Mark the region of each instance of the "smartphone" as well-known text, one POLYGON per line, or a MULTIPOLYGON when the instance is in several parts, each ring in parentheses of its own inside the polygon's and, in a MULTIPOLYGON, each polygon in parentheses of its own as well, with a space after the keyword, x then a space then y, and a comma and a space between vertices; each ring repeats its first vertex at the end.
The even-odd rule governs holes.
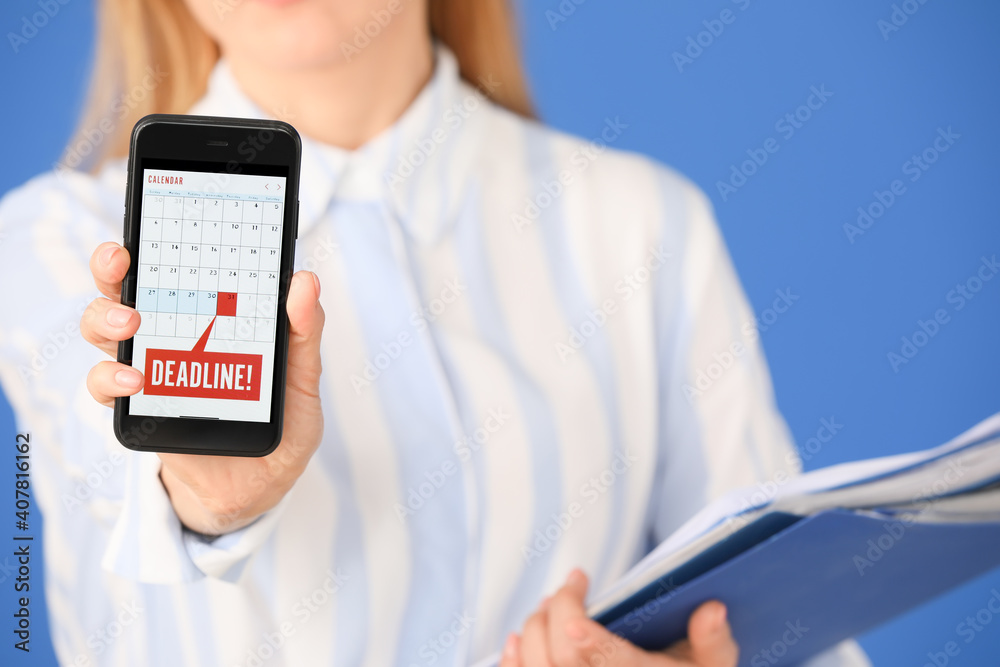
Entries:
POLYGON ((119 344, 118 361, 136 367, 145 377, 143 389, 133 396, 115 399, 114 430, 119 442, 132 450, 234 456, 262 456, 272 452, 281 440, 289 328, 285 304, 292 269, 297 228, 301 142, 292 125, 278 121, 159 114, 143 117, 131 134, 123 237, 132 261, 122 285, 121 302, 138 310, 142 321, 134 337, 119 344))

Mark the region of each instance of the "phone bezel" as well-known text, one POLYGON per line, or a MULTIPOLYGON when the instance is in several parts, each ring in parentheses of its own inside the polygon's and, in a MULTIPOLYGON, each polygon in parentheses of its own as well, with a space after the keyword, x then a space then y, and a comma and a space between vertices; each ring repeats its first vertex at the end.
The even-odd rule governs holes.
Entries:
MULTIPOLYGON (((156 114, 142 118, 133 129, 129 153, 123 238, 131 257, 130 267, 122 288, 122 303, 135 308, 142 198, 143 170, 169 164, 169 168, 222 173, 242 173, 286 176, 286 189, 279 271, 279 287, 270 415, 270 422, 253 422, 215 419, 129 415, 129 396, 115 400, 114 429, 116 437, 126 448, 142 451, 234 456, 263 456, 272 452, 280 442, 282 434, 289 327, 285 304, 292 270, 297 229, 301 141, 293 127, 282 121, 156 114)), ((131 365, 133 339, 119 343, 118 361, 131 365)))

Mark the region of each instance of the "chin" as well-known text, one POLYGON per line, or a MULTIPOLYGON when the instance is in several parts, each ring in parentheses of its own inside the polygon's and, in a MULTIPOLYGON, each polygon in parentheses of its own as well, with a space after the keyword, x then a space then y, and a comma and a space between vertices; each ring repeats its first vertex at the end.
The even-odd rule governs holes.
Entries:
MULTIPOLYGON (((266 63, 270 66, 291 69, 330 64, 344 60, 340 44, 352 42, 357 18, 336 4, 311 0, 244 0, 231 11, 224 13, 213 8, 213 4, 204 0, 189 0, 189 6, 198 21, 217 42, 224 53, 246 60, 266 63)), ((217 7, 226 7, 225 1, 217 7)))
POLYGON ((282 69, 292 69, 307 68, 345 61, 339 45, 343 42, 342 31, 333 26, 319 26, 314 23, 310 26, 286 30, 284 25, 278 29, 270 27, 261 32, 258 40, 242 40, 235 44, 223 44, 223 52, 238 54, 246 60, 257 62, 282 69))

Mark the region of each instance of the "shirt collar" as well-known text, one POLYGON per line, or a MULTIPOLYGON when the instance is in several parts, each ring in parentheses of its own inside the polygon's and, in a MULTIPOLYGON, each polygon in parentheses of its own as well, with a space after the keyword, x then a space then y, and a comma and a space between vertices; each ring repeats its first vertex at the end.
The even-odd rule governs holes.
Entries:
MULTIPOLYGON (((328 211, 333 204, 342 201, 383 202, 395 213, 402 227, 417 240, 432 243, 453 223, 463 202, 464 186, 470 177, 484 107, 489 104, 481 93, 461 80, 456 59, 447 48, 439 44, 435 50, 435 68, 431 79, 397 121, 358 149, 347 150, 302 136, 299 227, 300 235, 307 233, 328 211)), ((190 114, 264 119, 281 117, 281 110, 264 111, 242 92, 225 59, 220 59, 210 77, 206 93, 190 110, 190 114)))

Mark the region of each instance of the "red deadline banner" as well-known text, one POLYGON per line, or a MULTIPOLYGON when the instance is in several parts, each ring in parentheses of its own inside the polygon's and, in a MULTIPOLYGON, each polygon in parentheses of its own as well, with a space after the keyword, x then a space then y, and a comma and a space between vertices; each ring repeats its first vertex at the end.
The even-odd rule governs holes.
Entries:
POLYGON ((146 353, 144 394, 151 395, 258 401, 260 394, 263 355, 232 353, 205 352, 204 348, 215 322, 215 317, 191 351, 181 350, 148 349, 146 353))

